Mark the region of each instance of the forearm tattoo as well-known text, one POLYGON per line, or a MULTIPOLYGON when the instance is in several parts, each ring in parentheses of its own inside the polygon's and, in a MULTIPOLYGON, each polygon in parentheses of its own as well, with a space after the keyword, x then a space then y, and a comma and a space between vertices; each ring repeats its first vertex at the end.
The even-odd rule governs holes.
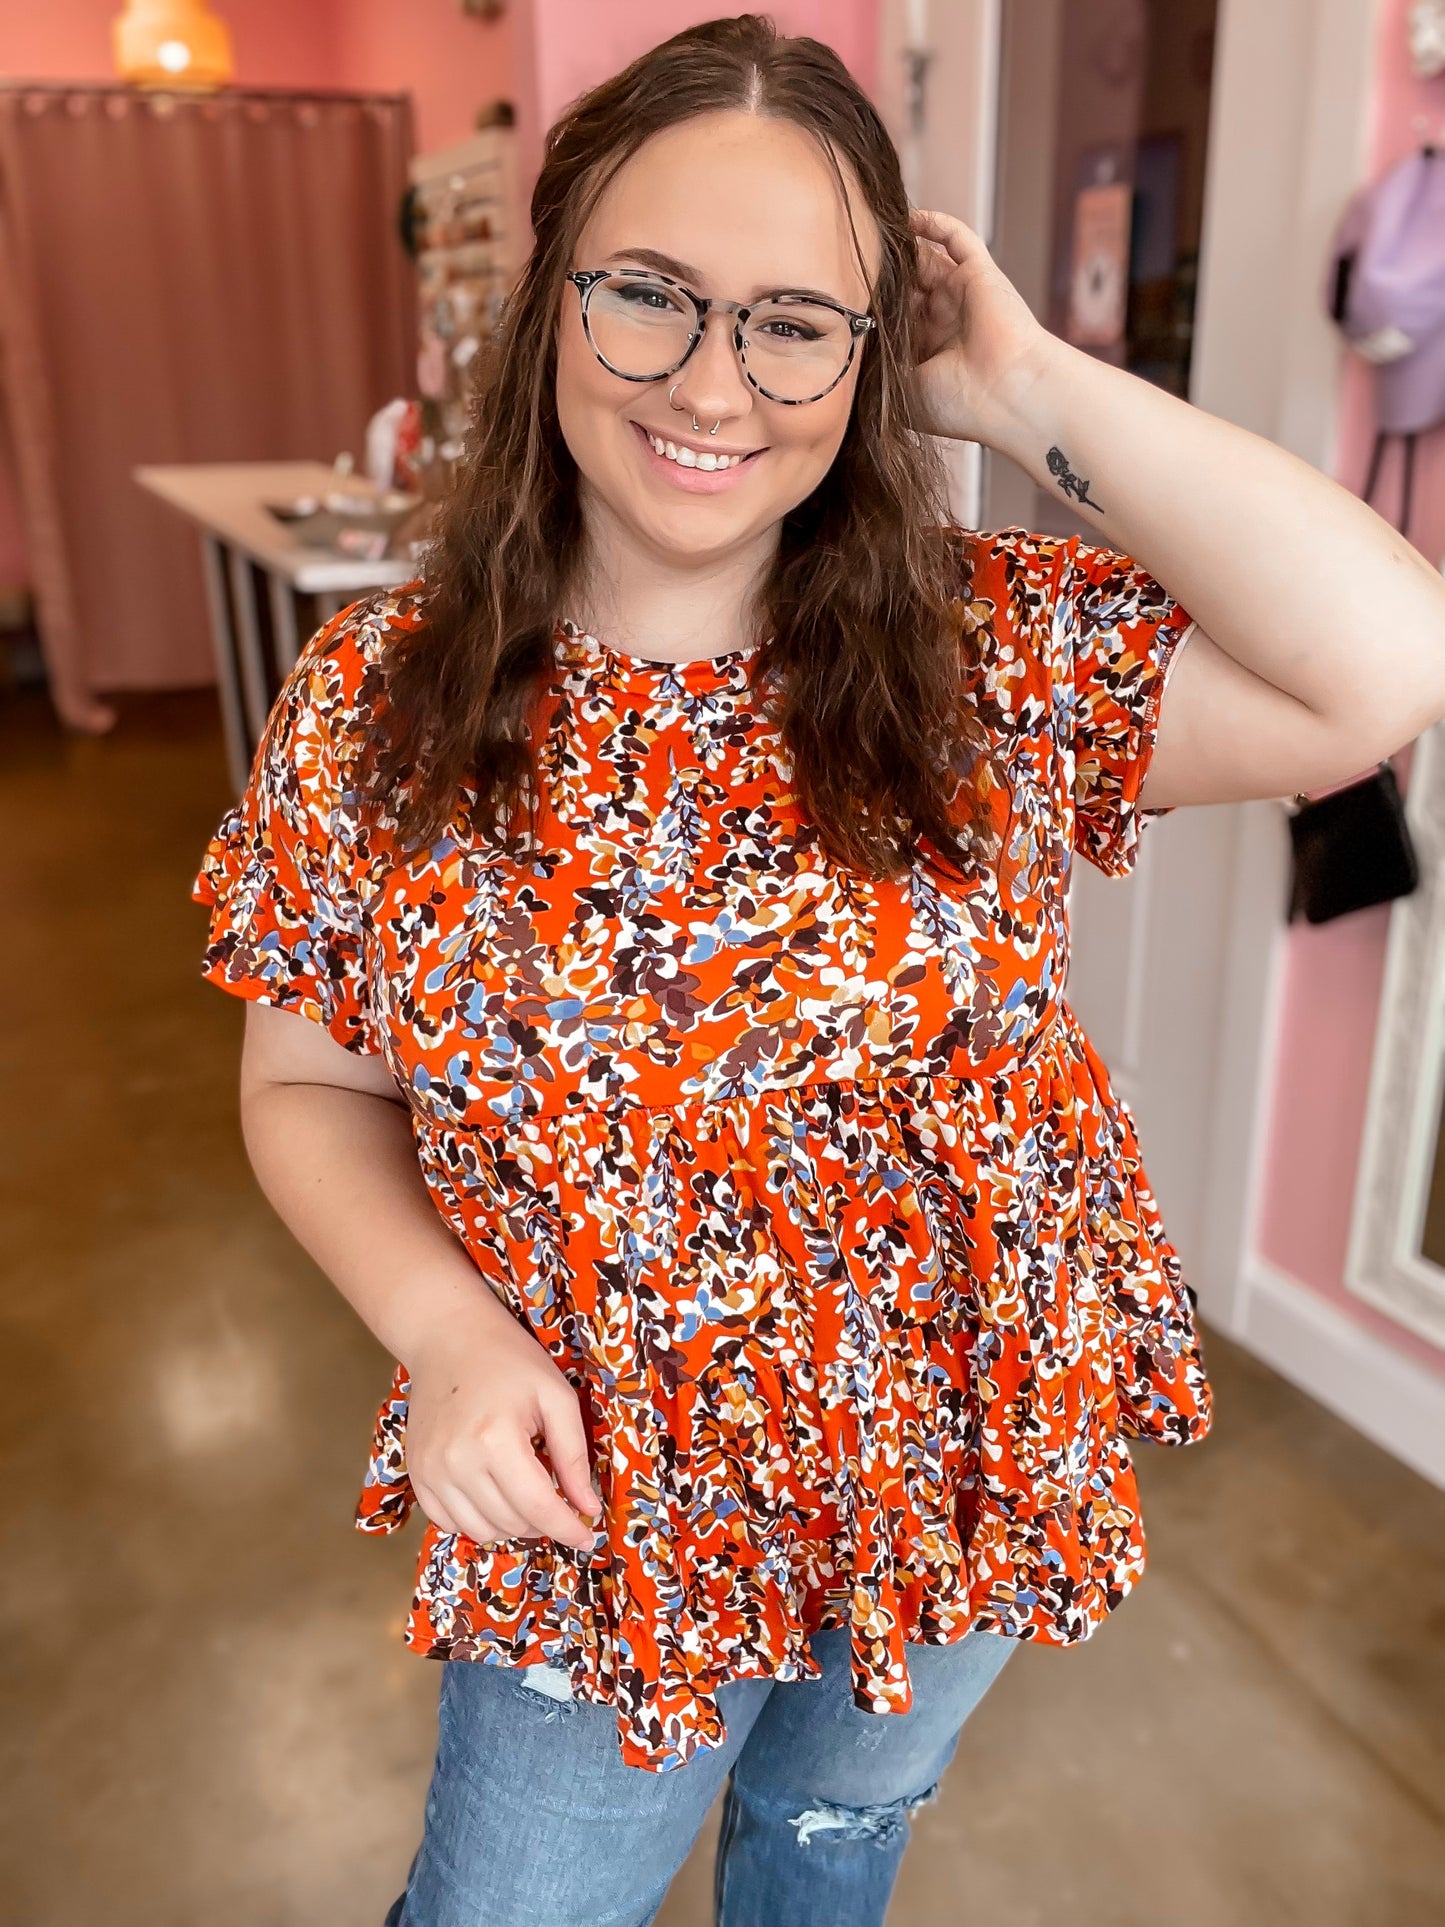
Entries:
POLYGON ((1089 494, 1090 482, 1073 473, 1067 458, 1059 447, 1055 446, 1048 451, 1047 465, 1063 493, 1084 505, 1090 506, 1100 513, 1105 513, 1101 505, 1089 494))

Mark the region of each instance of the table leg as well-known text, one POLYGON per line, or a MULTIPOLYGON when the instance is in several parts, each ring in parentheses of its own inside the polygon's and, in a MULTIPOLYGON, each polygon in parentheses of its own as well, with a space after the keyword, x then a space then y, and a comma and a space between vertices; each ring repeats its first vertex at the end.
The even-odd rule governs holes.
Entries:
POLYGON ((252 748, 244 719, 236 648, 225 579, 222 544, 209 534, 201 537, 203 571, 217 675, 217 684, 229 774, 237 797, 244 791, 249 776, 252 748))
POLYGON ((274 645, 278 670, 284 675, 296 663, 300 646, 296 613, 295 594, 288 579, 275 572, 268 572, 268 586, 274 645))
POLYGON ((241 687, 248 730, 252 744, 260 743, 270 706, 251 559, 234 547, 229 552, 229 573, 241 687))

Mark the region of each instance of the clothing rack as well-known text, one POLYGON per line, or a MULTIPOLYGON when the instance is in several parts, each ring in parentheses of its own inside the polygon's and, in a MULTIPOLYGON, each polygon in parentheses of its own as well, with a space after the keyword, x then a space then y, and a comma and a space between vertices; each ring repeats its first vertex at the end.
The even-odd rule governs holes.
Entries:
MULTIPOLYGON (((1412 516, 1418 433, 1412 432, 1401 437, 1403 444, 1403 470, 1401 507, 1398 529, 1408 539, 1412 516)), ((1372 506, 1390 432, 1379 428, 1375 434, 1368 474, 1361 500, 1372 506)))
MULTIPOLYGON (((1402 499, 1398 528, 1408 537, 1413 510, 1418 433, 1409 433, 1400 437, 1403 443, 1402 499)), ((1412 121, 1412 129, 1424 157, 1433 160, 1445 152, 1445 116, 1433 125, 1429 115, 1417 114, 1412 121)), ((1374 439, 1362 500, 1372 504, 1390 435, 1387 430, 1377 430, 1374 439)), ((1344 287, 1343 282, 1336 292, 1336 319, 1342 310, 1344 287)))

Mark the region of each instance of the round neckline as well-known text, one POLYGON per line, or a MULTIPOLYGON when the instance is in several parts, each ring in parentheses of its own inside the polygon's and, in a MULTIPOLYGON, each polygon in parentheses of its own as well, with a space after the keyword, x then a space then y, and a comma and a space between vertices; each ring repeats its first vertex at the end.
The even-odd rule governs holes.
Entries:
POLYGON ((723 676, 734 665, 748 660, 757 653, 760 645, 755 642, 721 654, 674 660, 644 657, 618 648, 565 619, 559 619, 558 627, 567 639, 586 653, 615 665, 625 672, 648 674, 708 670, 723 676))

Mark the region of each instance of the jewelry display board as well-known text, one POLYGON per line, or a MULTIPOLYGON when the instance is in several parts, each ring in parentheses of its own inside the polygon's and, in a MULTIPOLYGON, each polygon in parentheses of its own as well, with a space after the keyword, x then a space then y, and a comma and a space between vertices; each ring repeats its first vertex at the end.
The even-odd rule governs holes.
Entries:
POLYGON ((422 407, 422 439, 418 454, 418 487, 431 500, 446 489, 465 436, 475 359, 497 331, 503 301, 518 264, 515 139, 512 129, 498 125, 451 149, 414 158, 409 169, 412 186, 410 219, 418 273, 419 336, 416 384, 422 407))

